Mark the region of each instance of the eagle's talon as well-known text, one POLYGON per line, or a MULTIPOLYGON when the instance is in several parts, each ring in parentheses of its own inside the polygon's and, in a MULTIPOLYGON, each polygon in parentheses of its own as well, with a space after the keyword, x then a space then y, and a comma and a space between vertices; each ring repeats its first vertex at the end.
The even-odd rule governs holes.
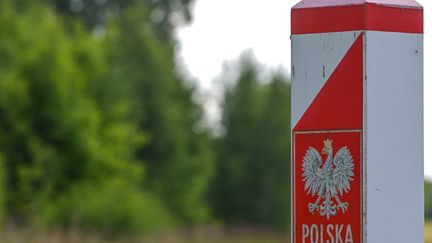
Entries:
POLYGON ((346 202, 344 203, 340 203, 337 207, 338 209, 342 209, 342 212, 345 213, 346 212, 348 207, 348 203, 346 202))
POLYGON ((310 203, 308 205, 309 211, 313 214, 315 210, 319 209, 318 208, 318 205, 315 203, 316 204, 310 203))

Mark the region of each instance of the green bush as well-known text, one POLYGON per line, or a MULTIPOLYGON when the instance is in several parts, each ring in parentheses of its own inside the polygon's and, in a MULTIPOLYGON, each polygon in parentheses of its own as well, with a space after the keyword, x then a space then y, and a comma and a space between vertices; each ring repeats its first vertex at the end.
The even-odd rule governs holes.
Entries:
POLYGON ((55 226, 59 223, 66 227, 75 227, 93 230, 98 230, 109 233, 128 232, 137 233, 165 229, 174 225, 174 221, 166 210, 160 201, 151 195, 140 190, 133 185, 121 179, 113 179, 100 184, 90 183, 75 186, 71 191, 54 203, 46 204, 42 214, 43 225, 51 225, 55 226))

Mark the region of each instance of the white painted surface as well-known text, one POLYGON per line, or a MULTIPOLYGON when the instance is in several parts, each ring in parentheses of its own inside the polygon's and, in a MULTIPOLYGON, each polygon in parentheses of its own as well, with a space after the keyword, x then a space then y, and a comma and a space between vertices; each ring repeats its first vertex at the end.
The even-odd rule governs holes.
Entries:
POLYGON ((423 100, 423 35, 367 31, 365 36, 366 40, 366 74, 365 89, 366 93, 365 134, 365 144, 366 154, 365 158, 367 178, 367 203, 366 207, 367 243, 380 243, 384 242, 401 243, 423 243, 423 211, 423 100))
POLYGON ((291 37, 292 45, 292 55, 294 56, 291 70, 292 76, 292 127, 294 127, 331 75, 337 66, 348 51, 360 33, 359 31, 349 31, 347 32, 341 32, 314 34, 294 35, 291 37))

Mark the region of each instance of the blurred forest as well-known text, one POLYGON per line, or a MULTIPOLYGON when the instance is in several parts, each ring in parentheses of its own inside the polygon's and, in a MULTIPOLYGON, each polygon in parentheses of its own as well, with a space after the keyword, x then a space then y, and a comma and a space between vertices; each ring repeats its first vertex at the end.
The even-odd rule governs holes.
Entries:
MULTIPOLYGON (((2 223, 40 228, 78 228, 84 230, 111 233, 144 233, 197 225, 251 225, 267 227, 286 233, 290 227, 290 86, 288 78, 281 73, 274 73, 267 82, 260 78, 258 65, 247 58, 239 59, 238 77, 233 84, 227 84, 221 108, 223 133, 217 135, 203 122, 204 114, 203 107, 194 100, 196 89, 194 81, 181 76, 175 61, 177 42, 173 34, 177 25, 191 22, 190 0, 46 0, 36 1, 14 0, 0 0, 0 218, 2 223)), ((432 184, 426 185, 426 215, 432 219, 432 184)))
POLYGON ((210 127, 202 124, 204 109, 192 99, 196 91, 193 81, 180 76, 175 61, 175 51, 178 44, 172 34, 176 24, 191 21, 189 0, 129 1, 120 0, 92 1, 70 0, 21 1, 1 0, 0 5, 0 115, 1 217, 4 222, 42 227, 74 227, 112 233, 124 231, 143 232, 167 229, 180 226, 219 223, 265 225, 287 231, 289 226, 290 86, 285 76, 275 74, 267 84, 259 80, 256 65, 247 60, 242 60, 238 81, 227 88, 223 104, 224 135, 214 136, 210 127))

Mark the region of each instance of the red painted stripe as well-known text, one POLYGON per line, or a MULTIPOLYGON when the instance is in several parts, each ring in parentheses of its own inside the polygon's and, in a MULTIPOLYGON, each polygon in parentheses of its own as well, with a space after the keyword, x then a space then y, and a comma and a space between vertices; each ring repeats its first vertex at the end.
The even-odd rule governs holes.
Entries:
POLYGON ((293 8, 291 18, 291 30, 292 34, 305 34, 318 33, 365 30, 412 33, 423 33, 423 8, 408 8, 382 5, 370 3, 360 5, 335 6, 312 8, 293 8))
POLYGON ((420 4, 414 0, 336 0, 338 1, 332 0, 302 0, 292 8, 309 8, 324 7, 350 5, 362 5, 368 3, 372 3, 382 5, 402 7, 409 8, 423 8, 420 4))
POLYGON ((327 7, 311 8, 293 9, 291 16, 291 30, 292 34, 324 33, 325 32, 337 32, 344 31, 359 30, 363 29, 364 23, 364 5, 353 5, 351 6, 341 6, 327 7))
POLYGON ((366 4, 366 14, 365 29, 368 30, 384 31, 393 32, 416 33, 423 33, 423 9, 405 8, 390 7, 381 5, 371 4, 366 4))

